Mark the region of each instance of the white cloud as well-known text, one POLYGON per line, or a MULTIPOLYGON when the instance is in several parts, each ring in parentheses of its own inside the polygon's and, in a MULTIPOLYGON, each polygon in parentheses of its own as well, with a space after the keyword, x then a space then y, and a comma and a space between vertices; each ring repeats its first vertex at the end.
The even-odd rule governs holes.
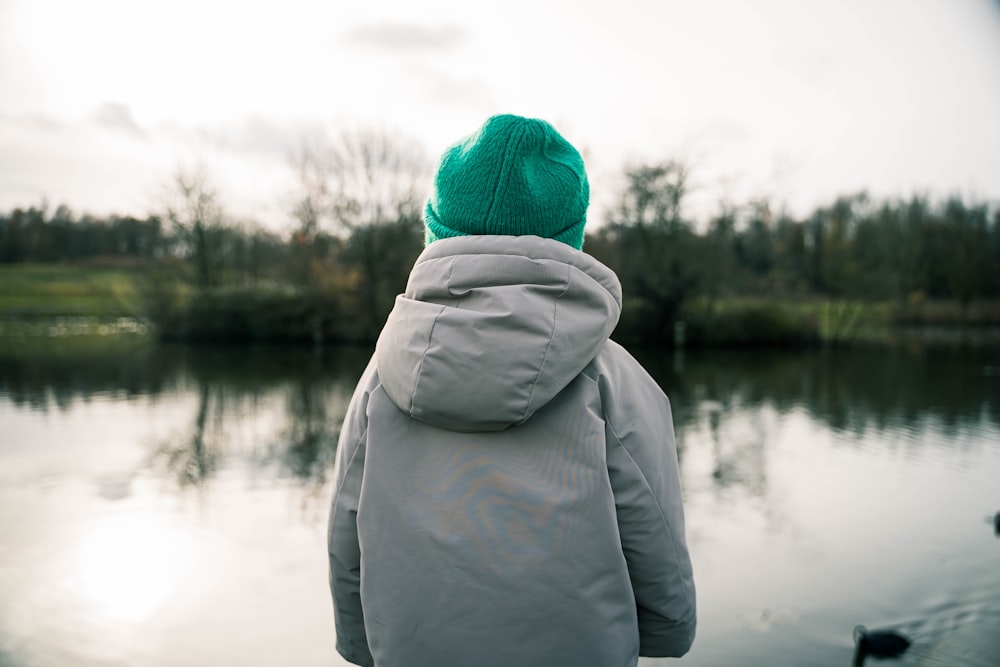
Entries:
POLYGON ((101 105, 94 114, 95 121, 99 124, 110 129, 125 132, 139 138, 144 136, 143 132, 136 122, 129 107, 124 104, 108 102, 101 105))
POLYGON ((369 46, 394 52, 404 53, 418 51, 449 51, 467 38, 466 31, 453 24, 437 26, 431 26, 387 20, 376 23, 364 24, 351 29, 344 33, 346 40, 362 46, 369 46))

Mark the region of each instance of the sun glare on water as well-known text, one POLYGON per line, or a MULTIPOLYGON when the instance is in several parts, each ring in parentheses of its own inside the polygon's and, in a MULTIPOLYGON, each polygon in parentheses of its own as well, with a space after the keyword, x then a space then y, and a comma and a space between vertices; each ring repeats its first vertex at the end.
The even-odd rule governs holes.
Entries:
POLYGON ((190 537, 156 517, 118 516, 101 520, 86 535, 80 543, 75 554, 74 586, 96 613, 106 616, 109 620, 139 622, 147 618, 163 606, 175 591, 191 561, 194 545, 190 537))

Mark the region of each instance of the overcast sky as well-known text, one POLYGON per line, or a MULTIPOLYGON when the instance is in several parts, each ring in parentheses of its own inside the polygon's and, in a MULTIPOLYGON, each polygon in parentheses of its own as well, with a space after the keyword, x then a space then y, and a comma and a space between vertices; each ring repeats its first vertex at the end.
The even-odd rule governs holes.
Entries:
POLYGON ((204 163, 231 211, 281 226, 292 180, 287 151, 320 133, 370 126, 396 131, 422 142, 432 159, 495 112, 545 117, 584 152, 592 182, 593 218, 615 197, 625 162, 680 157, 692 163, 703 207, 765 195, 801 214, 840 195, 866 188, 876 196, 961 195, 973 201, 1000 201, 1000 2, 993 0, 508 0, 502 4, 457 0, 394 1, 286 0, 275 2, 204 0, 0 0, 0 211, 41 202, 66 203, 79 212, 147 214, 178 164, 204 163))

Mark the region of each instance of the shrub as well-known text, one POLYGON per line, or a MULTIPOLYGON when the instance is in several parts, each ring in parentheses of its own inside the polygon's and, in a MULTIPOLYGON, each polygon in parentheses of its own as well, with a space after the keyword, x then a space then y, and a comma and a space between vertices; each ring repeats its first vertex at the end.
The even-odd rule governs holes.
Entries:
POLYGON ((285 286, 271 285, 256 285, 249 287, 225 287, 193 293, 184 306, 170 321, 159 323, 161 337, 166 339, 200 341, 298 341, 321 340, 336 337, 334 315, 323 298, 313 293, 285 286))
POLYGON ((686 309, 684 315, 686 344, 697 346, 751 346, 815 344, 820 338, 816 320, 803 310, 788 306, 764 302, 730 304, 724 307, 711 308, 703 306, 686 309))

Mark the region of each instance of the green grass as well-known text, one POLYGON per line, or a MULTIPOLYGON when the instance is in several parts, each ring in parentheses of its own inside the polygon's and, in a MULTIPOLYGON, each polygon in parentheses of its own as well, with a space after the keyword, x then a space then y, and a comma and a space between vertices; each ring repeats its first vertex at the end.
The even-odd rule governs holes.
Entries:
POLYGON ((888 339, 892 324, 890 303, 819 299, 778 301, 761 298, 732 298, 711 302, 697 301, 687 305, 682 316, 687 320, 691 344, 718 345, 773 345, 818 343, 833 344, 882 341, 888 339))
MULTIPOLYGON (((84 325, 48 321, 60 318, 96 318, 101 321, 85 323, 98 327, 120 317, 148 319, 163 326, 161 333, 169 337, 209 340, 239 339, 260 340, 312 340, 318 326, 324 338, 353 337, 348 313, 338 313, 335 305, 317 302, 314 298, 272 285, 220 288, 204 294, 193 293, 184 278, 182 264, 157 273, 140 264, 112 264, 106 263, 0 264, 0 320, 8 321, 0 335, 44 324, 61 336, 62 327, 73 334, 84 325)), ((680 317, 685 323, 687 345, 728 346, 871 342, 889 339, 894 328, 901 326, 975 327, 1000 325, 1000 302, 980 301, 963 308, 955 302, 918 301, 905 304, 885 302, 841 301, 824 299, 782 300, 743 297, 710 301, 699 299, 686 304, 680 317)), ((627 307, 619 334, 628 335, 629 312, 627 307)))
POLYGON ((894 324, 918 326, 1000 326, 1000 300, 980 300, 974 301, 963 308, 957 301, 931 301, 918 298, 893 307, 890 316, 894 324))
POLYGON ((807 344, 814 343, 822 339, 815 313, 797 303, 768 301, 761 299, 741 298, 720 300, 711 303, 699 301, 686 305, 681 315, 686 325, 686 340, 689 345, 720 346, 754 346, 807 344))
POLYGON ((903 304, 897 302, 826 299, 815 297, 809 299, 780 301, 754 297, 742 297, 709 302, 700 300, 687 304, 682 315, 688 326, 688 341, 695 345, 761 345, 807 343, 840 344, 887 342, 892 339, 904 328, 934 327, 956 331, 997 326, 1000 322, 1000 303, 993 301, 976 301, 964 308, 955 301, 931 301, 903 304))
POLYGON ((136 282, 141 274, 140 268, 106 267, 77 264, 54 263, 50 264, 0 264, 0 317, 65 316, 82 316, 109 317, 134 315, 138 298, 136 282))

